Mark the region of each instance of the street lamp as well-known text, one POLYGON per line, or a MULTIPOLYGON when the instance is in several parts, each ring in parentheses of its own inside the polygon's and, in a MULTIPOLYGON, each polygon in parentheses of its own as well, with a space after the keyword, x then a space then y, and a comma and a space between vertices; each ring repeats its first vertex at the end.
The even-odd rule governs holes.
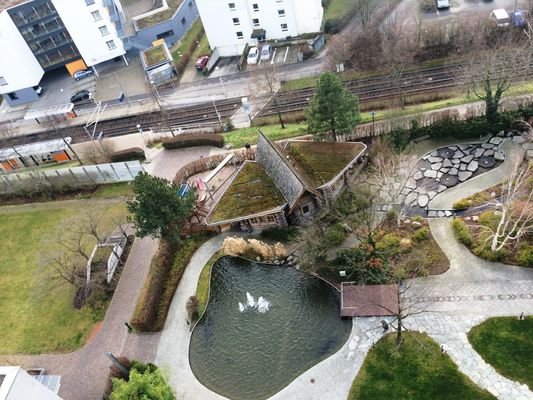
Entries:
POLYGON ((137 124, 136 127, 141 136, 142 141, 143 145, 143 149, 145 156, 145 163, 150 163, 151 161, 151 160, 148 154, 148 150, 144 134, 143 130, 140 124, 137 124))
POLYGON ((375 117, 376 113, 375 111, 371 111, 370 114, 372 117, 372 136, 374 136, 375 132, 375 117))

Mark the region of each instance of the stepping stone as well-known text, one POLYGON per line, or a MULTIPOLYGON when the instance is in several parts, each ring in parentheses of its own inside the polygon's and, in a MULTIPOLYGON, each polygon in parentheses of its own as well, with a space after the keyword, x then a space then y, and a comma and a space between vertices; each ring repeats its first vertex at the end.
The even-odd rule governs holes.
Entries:
POLYGON ((448 173, 450 169, 451 168, 441 168, 439 171, 439 172, 444 173, 448 173))
POLYGON ((407 205, 411 205, 416 201, 418 196, 417 195, 415 192, 412 192, 407 195, 405 199, 405 204, 407 205))
POLYGON ((422 157, 423 160, 427 160, 430 156, 431 155, 426 155, 422 157))
POLYGON ((435 178, 440 179, 443 175, 444 173, 439 171, 438 173, 437 171, 437 177, 435 178))
POLYGON ((495 147, 494 144, 489 143, 485 143, 481 145, 482 148, 487 149, 493 149, 495 147))
POLYGON ((450 175, 456 175, 458 174, 458 170, 457 168, 453 168, 447 173, 450 175))
POLYGON ((449 146, 448 149, 455 151, 459 148, 456 146, 449 146))
POLYGON ((474 157, 477 158, 481 157, 484 153, 485 151, 489 151, 490 150, 486 150, 482 148, 478 148, 475 150, 474 157))
POLYGON ((453 150, 449 148, 443 148, 438 150, 438 156, 444 159, 448 158, 452 158, 454 154, 456 149, 454 150, 453 150))
POLYGON ((432 211, 428 211, 428 217, 437 217, 437 211, 431 210, 432 211))
POLYGON ((497 134, 497 136, 502 137, 506 136, 505 135, 505 131, 503 130, 502 130, 497 134))
POLYGON ((406 187, 404 187, 401 191, 400 193, 403 195, 407 196, 408 195, 412 192, 412 190, 406 187))
POLYGON ((461 162, 467 163, 467 164, 471 162, 473 160, 474 156, 473 155, 469 155, 467 156, 466 156, 462 158, 461 157, 461 162))
POLYGON ((444 160, 440 157, 438 157, 432 156, 428 158, 428 161, 431 163, 439 163, 443 161, 444 160))
POLYGON ((468 164, 467 169, 467 170, 473 172, 477 171, 479 165, 477 161, 472 161, 468 164))
POLYGON ((437 175, 437 171, 432 170, 428 170, 424 172, 424 176, 430 178, 436 178, 437 175))
POLYGON ((447 158, 445 159, 444 160, 442 166, 445 167, 449 168, 450 167, 453 165, 451 161, 447 158))
POLYGON ((454 155, 453 158, 455 159, 459 159, 465 156, 465 155, 462 151, 458 150, 457 150, 454 155))
POLYGON ((478 161, 480 166, 486 168, 492 168, 496 164, 496 160, 492 157, 480 157, 478 161))
POLYGON ((460 182, 463 182, 470 178, 473 174, 472 172, 468 171, 461 171, 460 173, 459 171, 458 177, 460 182))
POLYGON ((500 145, 498 144, 502 143, 503 139, 500 137, 494 137, 490 139, 489 143, 496 145, 500 145))
POLYGON ((443 211, 438 211, 437 214, 437 216, 443 218, 441 217, 445 217, 445 212, 443 211))
POLYGON ((500 150, 496 152, 495 151, 494 158, 495 160, 500 161, 504 161, 505 159, 505 154, 500 150))
POLYGON ((453 162, 451 163, 455 165, 460 163, 460 160, 458 159, 454 159, 450 161, 453 162))
POLYGON ((431 199, 433 199, 437 194, 437 192, 433 191, 429 191, 431 192, 428 192, 427 196, 431 199))
POLYGON ((413 176, 413 179, 418 180, 422 179, 424 177, 422 172, 421 171, 417 171, 413 176))
POLYGON ((490 149, 491 150, 485 150, 483 154, 484 157, 490 157, 494 155, 494 150, 490 149))
POLYGON ((451 211, 447 210, 445 212, 445 216, 448 217, 452 216, 453 214, 451 211))
POLYGON ((457 176, 455 175, 446 174, 441 177, 440 182, 443 186, 448 187, 452 187, 456 185, 457 185, 458 181, 459 181, 457 176))
POLYGON ((421 187, 417 188, 416 192, 419 194, 425 194, 427 193, 427 189, 424 187, 421 187))
POLYGON ((466 171, 467 165, 468 164, 461 163, 461 164, 459 168, 460 171, 466 171))
POLYGON ((438 156, 438 152, 436 149, 434 152, 433 150, 430 154, 431 157, 436 157, 438 156))
POLYGON ((462 144, 458 145, 458 147, 460 150, 464 150, 472 147, 471 145, 465 144, 462 144))
POLYGON ((417 185, 414 179, 408 179, 405 185, 406 188, 411 189, 416 189, 417 185))
POLYGON ((429 197, 426 195, 420 195, 417 200, 418 205, 423 208, 424 207, 426 207, 429 202, 429 197))
POLYGON ((437 192, 440 193, 447 189, 447 187, 441 184, 440 183, 437 189, 437 192))
POLYGON ((467 155, 469 155, 471 153, 472 149, 468 148, 470 149, 464 149, 463 152, 467 155))
POLYGON ((442 166, 443 164, 440 162, 435 163, 431 164, 431 169, 434 170, 438 171, 442 166))

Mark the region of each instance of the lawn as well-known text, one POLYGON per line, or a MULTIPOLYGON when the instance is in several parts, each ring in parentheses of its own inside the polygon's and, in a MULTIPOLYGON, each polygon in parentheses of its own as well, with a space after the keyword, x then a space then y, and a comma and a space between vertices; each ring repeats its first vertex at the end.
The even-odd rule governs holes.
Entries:
POLYGON ((197 37, 203 29, 203 25, 199 17, 191 27, 184 37, 180 41, 177 46, 171 49, 171 53, 173 58, 176 63, 179 62, 181 56, 191 50, 193 46, 193 42, 197 37))
POLYGON ((404 341, 396 353, 396 334, 390 334, 381 339, 368 354, 352 386, 348 400, 379 400, 384 399, 407 400, 455 400, 462 399, 475 400, 496 399, 491 394, 475 385, 470 379, 460 372, 448 355, 441 353, 438 344, 424 334, 412 332, 404 335, 404 341))
POLYGON ((224 135, 225 143, 231 143, 236 148, 244 147, 245 144, 249 144, 253 145, 257 143, 258 137, 258 130, 261 130, 266 136, 275 141, 278 140, 291 138, 306 135, 307 133, 307 124, 285 124, 286 128, 282 129, 279 125, 272 125, 239 129, 229 132, 224 135))
MULTIPOLYGON (((64 202, 53 202, 42 204, 5 207, 0 207, 0 217, 5 234, 2 239, 2 250, 0 254, 0 321, 0 330, 2 337, 0 344, 0 354, 58 352, 73 350, 84 344, 96 322, 103 318, 103 312, 84 308, 77 310, 72 307, 73 287, 60 281, 50 281, 50 272, 43 260, 57 245, 56 237, 76 218, 83 214, 84 210, 93 203, 87 200, 64 202)), ((105 230, 113 227, 112 219, 126 213, 123 201, 107 201, 97 207, 106 211, 105 230)))
POLYGON ((210 259, 205 265, 200 275, 197 285, 196 296, 198 300, 198 314, 200 319, 207 306, 209 298, 209 290, 210 284, 211 270, 216 261, 224 255, 222 251, 217 251, 210 259))
POLYGON ((356 7, 357 0, 330 0, 329 4, 325 10, 324 15, 324 20, 340 19, 348 14, 356 7))
POLYGON ((502 375, 510 379, 518 381, 529 386, 531 391, 533 387, 533 317, 528 317, 524 320, 519 320, 515 317, 501 317, 497 318, 490 318, 472 329, 468 334, 468 338, 473 347, 482 357, 485 361, 491 365, 502 375))

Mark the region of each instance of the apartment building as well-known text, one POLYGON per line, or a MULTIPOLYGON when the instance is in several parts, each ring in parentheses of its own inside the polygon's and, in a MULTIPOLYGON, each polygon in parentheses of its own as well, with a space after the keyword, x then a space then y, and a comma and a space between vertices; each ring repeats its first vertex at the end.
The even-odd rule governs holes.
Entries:
POLYGON ((5 54, 0 59, 0 93, 11 106, 30 102, 38 98, 37 87, 45 72, 65 66, 72 73, 70 66, 84 67, 92 67, 125 54, 124 46, 116 31, 114 23, 110 19, 108 9, 101 0, 0 0, 0 46, 5 54))
POLYGON ((267 40, 282 39, 320 31, 323 14, 321 0, 196 0, 198 9, 211 49, 217 48, 221 56, 232 56, 241 54, 246 44, 255 45, 258 40, 267 40))

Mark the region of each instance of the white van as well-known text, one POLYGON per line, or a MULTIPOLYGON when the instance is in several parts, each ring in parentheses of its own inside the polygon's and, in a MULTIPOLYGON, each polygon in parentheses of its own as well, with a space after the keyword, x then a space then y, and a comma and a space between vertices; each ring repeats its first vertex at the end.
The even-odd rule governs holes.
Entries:
POLYGON ((450 8, 450 4, 451 5, 449 0, 436 0, 437 4, 437 9, 445 9, 450 8))
POLYGON ((491 12, 490 17, 498 27, 506 27, 510 26, 511 22, 511 18, 505 9, 496 9, 491 12))

